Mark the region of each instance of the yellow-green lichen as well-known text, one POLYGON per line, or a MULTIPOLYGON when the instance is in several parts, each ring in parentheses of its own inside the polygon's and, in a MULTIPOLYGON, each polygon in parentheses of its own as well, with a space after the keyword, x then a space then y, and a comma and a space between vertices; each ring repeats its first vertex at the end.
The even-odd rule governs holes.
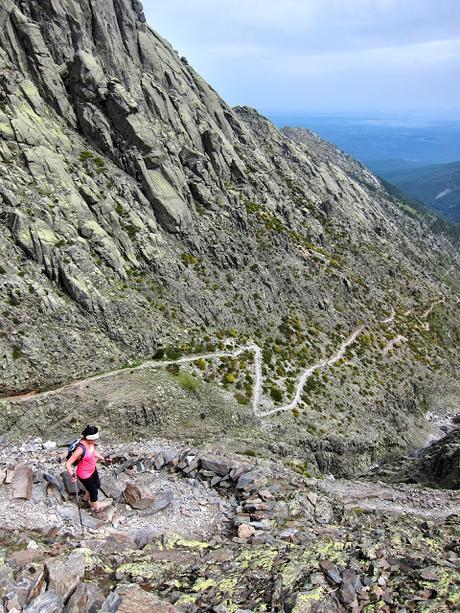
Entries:
POLYGON ((207 590, 214 586, 215 586, 215 582, 213 579, 209 579, 199 578, 195 583, 192 588, 193 593, 194 592, 202 592, 207 590))
POLYGON ((313 601, 320 601, 324 595, 324 588, 320 586, 310 592, 306 593, 302 593, 298 594, 296 600, 294 608, 291 613, 303 613, 308 605, 313 601))

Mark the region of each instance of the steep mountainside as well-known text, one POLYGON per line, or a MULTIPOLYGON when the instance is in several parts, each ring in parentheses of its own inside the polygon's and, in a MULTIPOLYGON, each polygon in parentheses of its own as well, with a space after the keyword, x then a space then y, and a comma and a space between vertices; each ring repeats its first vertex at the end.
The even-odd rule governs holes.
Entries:
POLYGON ((381 174, 383 177, 403 191, 416 198, 455 222, 460 222, 460 162, 448 163, 401 170, 394 169, 381 174))
POLYGON ((458 254, 445 237, 432 235, 424 224, 410 216, 367 169, 306 131, 282 133, 251 108, 230 109, 171 46, 147 25, 138 0, 3 0, 0 9, 0 187, 1 201, 0 236, 1 354, 4 433, 62 432, 80 421, 83 406, 119 437, 191 432, 190 437, 231 438, 244 448, 257 446, 257 453, 311 455, 321 470, 353 471, 386 454, 414 444, 414 437, 424 428, 423 413, 432 404, 442 404, 446 381, 455 385, 459 361, 460 334, 457 301, 459 277, 458 254), (263 352, 254 368, 251 351, 189 362, 190 373, 142 369, 96 382, 87 381, 62 401, 58 393, 13 401, 11 396, 58 385, 154 357, 170 359, 234 349, 254 342, 263 352), (341 462, 344 454, 357 460, 341 462))

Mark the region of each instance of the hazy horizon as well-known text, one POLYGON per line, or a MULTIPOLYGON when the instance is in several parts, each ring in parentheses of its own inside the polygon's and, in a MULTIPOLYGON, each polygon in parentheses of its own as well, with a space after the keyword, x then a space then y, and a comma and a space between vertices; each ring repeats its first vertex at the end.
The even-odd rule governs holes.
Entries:
POLYGON ((249 5, 241 0, 223 0, 218 5, 210 0, 197 0, 193 3, 177 0, 161 3, 143 0, 148 23, 171 43, 230 105, 251 105, 265 114, 331 115, 420 116, 427 119, 460 119, 460 1, 445 0, 441 3, 430 0, 351 0, 347 3, 337 0, 255 0, 249 5))

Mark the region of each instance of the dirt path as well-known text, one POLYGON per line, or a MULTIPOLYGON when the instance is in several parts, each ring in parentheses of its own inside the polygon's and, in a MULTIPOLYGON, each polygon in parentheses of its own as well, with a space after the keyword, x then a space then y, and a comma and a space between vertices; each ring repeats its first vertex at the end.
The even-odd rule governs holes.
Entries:
MULTIPOLYGON (((21 402, 36 396, 43 398, 55 395, 65 391, 85 385, 89 382, 112 378, 128 370, 132 372, 137 370, 163 368, 169 365, 189 364, 200 359, 219 359, 225 357, 237 357, 246 352, 252 352, 254 356, 255 377, 252 400, 252 409, 255 417, 263 418, 276 414, 291 411, 297 407, 301 401, 303 390, 307 381, 315 371, 331 366, 339 361, 344 355, 348 347, 353 344, 366 327, 360 326, 344 341, 330 358, 321 360, 306 369, 299 378, 293 400, 287 404, 264 411, 260 410, 262 399, 263 379, 262 360, 262 351, 260 347, 253 343, 230 350, 194 355, 173 360, 158 361, 148 360, 137 366, 121 368, 84 379, 80 379, 56 388, 41 392, 31 392, 0 398, 10 402, 21 402)), ((408 340, 400 335, 389 341, 383 351, 384 355, 397 344, 408 340)), ((436 305, 446 302, 444 297, 432 303, 428 309, 422 314, 421 318, 426 319, 436 305)), ((391 323, 395 318, 395 308, 391 306, 392 313, 389 317, 379 322, 383 324, 391 323)), ((232 343, 231 339, 226 343, 232 343)))
POLYGON ((435 306, 439 304, 443 304, 445 301, 445 297, 443 297, 443 298, 432 303, 428 309, 422 314, 421 318, 423 319, 427 319, 427 318, 432 311, 435 306))
POLYGON ((395 345, 403 342, 407 342, 408 339, 404 336, 402 335, 398 335, 398 336, 390 340, 388 344, 383 348, 382 352, 385 356, 390 350, 392 350, 395 345))
POLYGON ((395 310, 393 306, 391 306, 391 315, 387 318, 380 321, 380 323, 385 324, 391 323, 394 321, 396 314, 395 310))
POLYGON ((307 381, 315 371, 332 365, 339 361, 344 355, 347 348, 354 343, 357 338, 364 330, 364 326, 361 326, 351 334, 349 338, 344 341, 334 355, 326 360, 322 360, 305 370, 298 383, 294 397, 291 403, 283 406, 277 407, 265 412, 259 412, 258 409, 260 402, 260 392, 263 383, 262 372, 261 354, 260 349, 256 354, 256 371, 255 390, 253 400, 253 410, 256 415, 260 417, 266 417, 274 414, 293 410, 297 407, 301 400, 303 390, 307 381), (256 396, 256 391, 259 394, 256 396))

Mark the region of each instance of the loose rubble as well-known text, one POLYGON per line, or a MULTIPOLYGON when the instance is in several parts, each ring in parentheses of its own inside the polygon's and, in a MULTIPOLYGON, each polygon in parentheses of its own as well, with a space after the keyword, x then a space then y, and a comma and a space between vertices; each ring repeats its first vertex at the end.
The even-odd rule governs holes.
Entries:
POLYGON ((338 481, 307 479, 277 464, 253 459, 249 462, 205 449, 190 449, 158 442, 112 446, 113 467, 100 467, 105 508, 100 517, 82 509, 84 531, 82 535, 75 497, 61 470, 66 451, 36 439, 0 451, 0 470, 12 477, 0 487, 0 554, 4 561, 0 569, 0 601, 6 611, 51 612, 184 612, 212 611, 220 613, 279 611, 298 613, 379 611, 386 613, 416 611, 455 611, 460 607, 460 523, 457 515, 441 515, 435 523, 410 513, 402 516, 351 505, 339 488, 324 487, 338 481), (31 499, 14 497, 27 484, 30 469, 33 483, 31 499))

